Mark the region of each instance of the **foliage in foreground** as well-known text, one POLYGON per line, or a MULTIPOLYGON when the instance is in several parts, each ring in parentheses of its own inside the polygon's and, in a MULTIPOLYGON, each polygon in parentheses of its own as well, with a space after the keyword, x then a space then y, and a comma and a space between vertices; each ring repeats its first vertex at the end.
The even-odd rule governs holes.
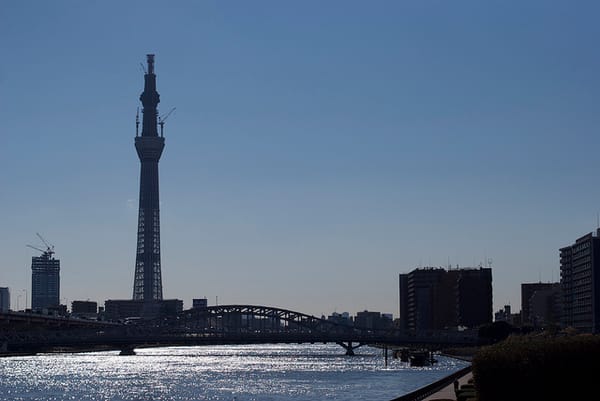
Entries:
POLYGON ((474 356, 472 363, 474 381, 479 401, 498 401, 565 400, 590 399, 588 395, 597 393, 597 382, 588 380, 592 371, 589 365, 596 363, 600 358, 600 336, 592 335, 578 335, 558 337, 530 336, 511 336, 501 342, 481 348, 474 356))

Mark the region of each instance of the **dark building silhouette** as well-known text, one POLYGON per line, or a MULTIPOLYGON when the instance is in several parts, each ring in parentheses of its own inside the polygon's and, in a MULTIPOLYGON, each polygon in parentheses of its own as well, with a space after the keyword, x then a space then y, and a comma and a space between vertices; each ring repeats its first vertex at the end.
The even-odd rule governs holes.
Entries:
POLYGON ((457 291, 455 295, 457 300, 457 326, 476 327, 485 323, 491 323, 493 315, 492 282, 492 273, 491 268, 465 268, 456 270, 449 270, 448 275, 452 277, 450 286, 455 282, 457 287, 457 291))
POLYGON ((10 291, 8 287, 0 287, 0 312, 5 313, 9 311, 10 309, 10 291))
POLYGON ((360 328, 365 329, 378 330, 382 330, 391 328, 393 324, 392 318, 386 314, 382 314, 378 312, 365 311, 357 313, 354 319, 354 326, 360 328))
POLYGON ((143 107, 143 113, 142 132, 140 137, 136 128, 135 147, 141 163, 137 241, 137 246, 133 292, 133 300, 157 301, 162 300, 161 255, 160 249, 159 179, 158 163, 164 148, 164 136, 158 134, 158 115, 157 106, 160 101, 160 97, 156 90, 156 76, 154 72, 154 55, 150 53, 147 57, 147 71, 144 76, 144 90, 140 97, 143 107))
POLYGON ((543 326, 547 324, 556 324, 560 322, 560 313, 561 315, 560 283, 521 283, 521 320, 523 325, 539 326, 543 326))
POLYGON ((158 302, 148 303, 142 300, 106 300, 104 306, 104 315, 107 320, 116 321, 122 319, 135 317, 138 318, 151 318, 161 316, 171 316, 183 311, 183 301, 178 299, 166 299, 158 302))
POLYGON ((335 312, 332 313, 332 314, 327 317, 327 320, 335 323, 347 326, 352 326, 353 324, 353 319, 349 314, 348 312, 339 313, 335 312))
POLYGON ((494 315, 494 322, 498 322, 502 321, 507 323, 512 324, 512 319, 511 306, 509 305, 504 305, 504 308, 497 311, 494 315))
POLYGON ((32 267, 31 308, 36 311, 58 307, 60 303, 60 260, 54 258, 54 252, 50 247, 40 255, 42 256, 32 257, 32 267))
POLYGON ((192 300, 192 308, 195 309, 207 309, 208 305, 208 303, 207 298, 198 298, 192 300))
POLYGON ((563 327, 572 327, 581 332, 598 334, 600 330, 600 228, 595 234, 591 232, 581 237, 572 245, 560 249, 560 281, 562 296, 562 317, 561 322, 563 327))
POLYGON ((484 324, 492 322, 493 311, 492 298, 492 277, 491 268, 470 268, 447 270, 440 268, 428 267, 414 270, 407 274, 400 274, 399 278, 400 304, 400 327, 412 331, 436 330, 454 328, 461 326, 472 328, 484 324))
POLYGON ((72 301, 71 308, 71 315, 77 317, 90 317, 88 318, 96 317, 98 313, 98 309, 97 302, 93 301, 85 301, 78 300, 72 301))
POLYGON ((408 324, 407 319, 403 318, 408 316, 408 297, 403 298, 401 294, 408 294, 408 274, 399 274, 399 292, 400 296, 399 305, 399 328, 402 330, 408 330, 408 324))

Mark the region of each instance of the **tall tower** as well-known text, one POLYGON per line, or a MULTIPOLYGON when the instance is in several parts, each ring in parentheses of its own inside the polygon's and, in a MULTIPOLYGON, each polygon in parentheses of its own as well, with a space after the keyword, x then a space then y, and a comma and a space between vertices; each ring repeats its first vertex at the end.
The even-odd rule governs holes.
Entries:
POLYGON ((158 134, 157 125, 158 113, 157 108, 160 98, 156 90, 156 76, 154 72, 154 54, 147 54, 147 70, 144 76, 144 90, 140 97, 143 107, 142 132, 139 136, 136 128, 135 147, 141 163, 137 244, 133 293, 133 300, 154 301, 162 300, 162 290, 160 244, 159 182, 158 169, 158 163, 164 147, 164 136, 158 134))

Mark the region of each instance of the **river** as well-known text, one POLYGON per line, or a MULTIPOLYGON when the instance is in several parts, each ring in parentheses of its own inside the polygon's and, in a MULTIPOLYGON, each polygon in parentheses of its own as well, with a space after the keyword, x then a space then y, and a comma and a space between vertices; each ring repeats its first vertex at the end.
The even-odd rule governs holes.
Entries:
POLYGON ((0 358, 0 400, 80 401, 182 401, 201 400, 246 401, 289 401, 355 400, 387 401, 435 381, 467 365, 462 361, 436 355, 437 363, 424 367, 413 367, 390 356, 386 368, 382 350, 370 347, 357 348, 355 356, 345 356, 342 347, 332 344, 309 345, 248 345, 156 348, 137 349, 135 356, 119 356, 118 351, 66 354, 44 354, 29 356, 0 358))

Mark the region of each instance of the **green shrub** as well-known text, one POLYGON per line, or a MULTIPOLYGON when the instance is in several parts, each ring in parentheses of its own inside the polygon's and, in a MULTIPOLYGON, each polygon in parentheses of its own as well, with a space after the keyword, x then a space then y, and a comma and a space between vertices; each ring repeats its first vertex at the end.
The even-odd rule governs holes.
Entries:
POLYGON ((479 401, 529 401, 538 399, 548 401, 554 400, 561 401, 581 399, 589 399, 587 395, 597 393, 597 383, 585 379, 592 374, 589 365, 600 359, 600 336, 586 335, 564 337, 520 336, 511 336, 501 342, 481 348, 475 355, 472 362, 473 377, 479 401))

